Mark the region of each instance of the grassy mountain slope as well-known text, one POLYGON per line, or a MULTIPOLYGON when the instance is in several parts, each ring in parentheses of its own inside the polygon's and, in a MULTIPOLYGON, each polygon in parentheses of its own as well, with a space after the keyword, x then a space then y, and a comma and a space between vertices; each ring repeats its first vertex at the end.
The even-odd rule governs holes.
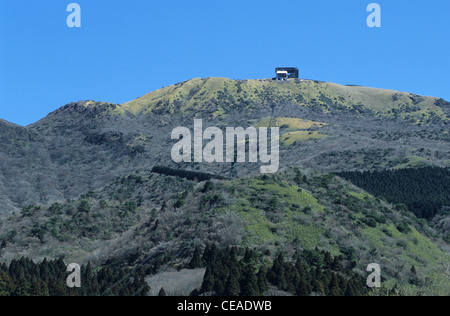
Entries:
POLYGON ((133 101, 123 104, 122 108, 137 115, 151 113, 184 114, 195 109, 208 110, 214 115, 223 116, 233 110, 238 109, 246 111, 252 111, 261 106, 273 103, 281 105, 286 103, 315 108, 319 108, 326 113, 336 110, 342 110, 371 111, 378 115, 390 117, 399 117, 418 123, 426 124, 438 120, 449 121, 448 110, 439 107, 440 99, 431 97, 424 97, 408 93, 379 89, 354 86, 343 86, 332 83, 304 80, 291 80, 281 83, 270 80, 232 80, 224 78, 211 78, 201 79, 197 78, 152 92, 133 101))

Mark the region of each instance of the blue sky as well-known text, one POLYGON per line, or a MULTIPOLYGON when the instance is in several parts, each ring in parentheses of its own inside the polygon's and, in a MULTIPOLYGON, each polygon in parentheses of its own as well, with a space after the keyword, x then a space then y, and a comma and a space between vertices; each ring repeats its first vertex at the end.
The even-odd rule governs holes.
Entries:
POLYGON ((411 92, 422 95, 435 96, 450 100, 450 0, 419 1, 415 0, 376 1, 370 0, 316 0, 312 1, 288 0, 267 1, 263 0, 135 0, 129 1, 107 0, 24 0, 18 1, 0 0, 0 118, 22 125, 33 123, 54 110, 70 102, 89 99, 118 103, 129 101, 154 90, 192 78, 216 76, 238 79, 272 78, 276 66, 298 66, 301 77, 345 84, 355 84, 411 92), (66 24, 67 15, 66 8, 71 1, 81 5, 81 28, 69 28, 66 24), (381 6, 382 28, 367 28, 367 7, 373 1, 381 6))

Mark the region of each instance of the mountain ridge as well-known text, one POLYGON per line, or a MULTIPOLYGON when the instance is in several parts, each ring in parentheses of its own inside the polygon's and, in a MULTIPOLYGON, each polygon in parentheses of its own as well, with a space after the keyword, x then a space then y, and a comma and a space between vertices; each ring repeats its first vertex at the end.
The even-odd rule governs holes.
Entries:
MULTIPOLYGON (((302 85, 312 86, 313 90, 342 90, 337 96, 343 96, 344 92, 350 95, 356 95, 360 98, 355 100, 356 103, 366 101, 363 96, 372 95, 369 99, 378 94, 385 98, 386 103, 392 103, 388 98, 406 101, 409 99, 413 105, 423 104, 424 100, 430 101, 439 107, 445 107, 446 111, 450 112, 450 102, 438 97, 430 96, 422 96, 409 92, 405 92, 389 89, 385 89, 355 85, 341 85, 336 83, 320 81, 311 79, 290 79, 286 82, 279 82, 272 79, 249 79, 237 80, 221 77, 208 77, 206 78, 195 78, 155 90, 133 100, 125 102, 121 104, 115 103, 91 100, 83 100, 75 102, 71 102, 51 112, 46 116, 33 123, 23 127, 34 126, 40 121, 50 116, 64 112, 74 110, 80 113, 91 110, 94 113, 105 112, 105 114, 126 115, 146 114, 156 109, 154 103, 170 100, 171 101, 183 101, 183 96, 189 102, 196 101, 195 96, 204 93, 204 90, 209 90, 213 94, 230 88, 235 89, 231 92, 246 93, 242 88, 243 85, 247 90, 254 88, 258 88, 271 86, 280 88, 284 92, 293 88, 301 95, 302 85), (143 109, 139 107, 147 107, 147 109, 143 109)), ((312 97, 306 101, 298 101, 297 104, 306 105, 312 97)), ((11 122, 1 119, 0 122, 13 124, 17 126, 22 126, 11 122)), ((260 105, 267 105, 267 101, 258 100, 260 105)), ((376 106, 372 102, 369 107, 376 109, 376 106)), ((427 110, 430 110, 431 103, 427 102, 427 110)), ((251 98, 244 98, 243 101, 251 101, 251 98)), ((449 117, 444 117, 446 122, 450 120, 449 117)), ((317 91, 307 92, 311 94, 317 93, 317 91)), ((206 102, 200 99, 198 103, 206 102)), ((433 111, 439 111, 435 107, 433 111)), ((169 112, 173 114, 176 112, 169 112)))
MULTIPOLYGON (((120 104, 88 100, 70 103, 54 111, 34 124, 24 127, 0 121, 2 148, 0 152, 2 158, 0 181, 5 188, 0 195, 10 211, 33 202, 69 198, 103 186, 115 177, 163 163, 170 167, 191 169, 190 165, 176 165, 170 161, 171 130, 178 126, 192 127, 194 118, 203 118, 205 126, 268 126, 272 106, 281 128, 281 169, 290 166, 316 169, 325 172, 377 169, 426 165, 450 166, 450 153, 445 144, 449 141, 447 120, 450 104, 442 99, 417 96, 413 94, 362 87, 346 87, 331 83, 296 79, 280 82, 268 79, 254 80, 235 80, 214 77, 193 79, 154 91, 132 101, 120 104), (374 95, 366 98, 359 91, 374 95), (88 176, 95 171, 96 177, 88 176)), ((229 165, 199 164, 194 167, 201 171, 227 175, 229 165)), ((251 164, 238 165, 239 175, 255 174, 259 168, 251 164)))
MULTIPOLYGON (((321 82, 313 80, 291 79, 286 82, 280 82, 269 79, 251 80, 234 80, 216 77, 196 78, 151 92, 139 98, 122 104, 123 108, 135 114, 144 114, 149 112, 175 114, 182 112, 187 108, 196 108, 196 103, 207 104, 214 107, 214 114, 219 116, 234 108, 237 103, 244 103, 252 110, 257 107, 270 105, 271 102, 281 104, 286 102, 304 106, 312 105, 322 107, 326 112, 334 110, 333 107, 343 107, 343 110, 352 106, 361 106, 382 115, 389 117, 395 117, 395 110, 399 110, 400 106, 404 106, 409 113, 418 112, 415 114, 433 113, 447 123, 449 118, 439 107, 438 102, 440 98, 419 96, 412 93, 390 90, 357 86, 344 86, 333 83, 321 82), (226 97, 233 94, 237 99, 226 97), (268 100, 267 95, 273 97, 268 100)), ((414 115, 406 116, 403 118, 414 117, 414 115)), ((422 118, 418 123, 424 123, 422 118)))

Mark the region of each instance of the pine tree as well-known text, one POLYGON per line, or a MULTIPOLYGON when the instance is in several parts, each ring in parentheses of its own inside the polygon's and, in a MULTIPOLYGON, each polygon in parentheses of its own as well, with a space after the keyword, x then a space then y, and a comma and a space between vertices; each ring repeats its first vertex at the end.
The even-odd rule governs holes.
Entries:
POLYGON ((213 287, 216 294, 220 296, 224 294, 225 288, 223 283, 221 279, 219 279, 219 278, 215 280, 214 287, 213 287))
POLYGON ((261 295, 267 291, 268 291, 268 284, 267 275, 263 268, 260 268, 260 269, 257 275, 258 285, 259 290, 261 295))
POLYGON ((332 278, 330 284, 329 290, 330 296, 340 296, 342 295, 341 292, 337 276, 333 272, 332 278))
POLYGON ((21 279, 20 279, 16 288, 14 289, 13 296, 31 296, 32 292, 31 291, 31 286, 29 282, 25 279, 23 278, 21 279))
POLYGON ((410 274, 409 278, 408 283, 412 285, 419 286, 421 285, 421 281, 419 279, 417 275, 417 272, 415 266, 413 265, 410 270, 410 274))
POLYGON ((300 279, 300 280, 297 286, 295 294, 298 296, 310 296, 311 293, 310 290, 307 285, 304 279, 300 279))
POLYGON ((97 296, 100 295, 100 286, 98 282, 98 278, 94 275, 93 274, 90 284, 90 291, 89 295, 93 296, 97 296))
POLYGON ((200 296, 198 295, 200 294, 198 290, 198 289, 194 289, 190 294, 189 296, 194 297, 200 296))
POLYGON ((203 266, 202 260, 201 257, 201 252, 199 246, 197 246, 194 251, 193 257, 188 266, 189 269, 193 269, 202 268, 203 266))
POLYGON ((354 296, 358 296, 357 291, 354 286, 354 284, 352 280, 351 279, 348 283, 347 281, 347 287, 345 292, 345 296, 351 297, 354 296))
POLYGON ((34 281, 31 287, 31 291, 30 295, 33 296, 38 296, 40 297, 45 296, 49 296, 49 292, 48 288, 44 282, 42 281, 36 281, 35 283, 34 281))
POLYGON ((343 272, 344 270, 344 269, 338 257, 335 257, 331 266, 331 269, 336 272, 343 272))
POLYGON ((216 262, 218 258, 218 253, 217 246, 214 244, 210 245, 212 246, 207 245, 203 254, 202 259, 204 265, 206 266, 210 264, 212 262, 216 262))
POLYGON ((297 185, 301 185, 303 182, 303 176, 301 172, 298 168, 296 168, 295 173, 295 175, 293 179, 294 181, 297 185))
POLYGON ((278 286, 281 289, 285 289, 287 286, 285 275, 284 258, 282 254, 280 253, 274 261, 272 268, 269 271, 267 275, 268 280, 274 285, 278 286))
POLYGON ((213 291, 215 281, 214 276, 211 268, 209 264, 206 269, 206 270, 201 288, 201 293, 207 293, 213 291))
POLYGON ((167 208, 167 204, 166 201, 163 201, 163 203, 161 207, 160 212, 164 212, 167 208))
POLYGON ((211 254, 211 249, 209 244, 207 244, 203 253, 202 259, 203 265, 207 266, 209 263, 210 258, 211 254))
POLYGON ((250 266, 245 267, 242 274, 240 283, 241 293, 242 296, 259 296, 260 292, 258 286, 258 280, 252 267, 252 266, 248 265, 250 266))
POLYGON ((286 263, 285 267, 286 273, 287 291, 295 295, 297 286, 301 279, 297 269, 295 265, 291 263, 286 263))
POLYGON ((332 269, 333 264, 333 260, 330 253, 329 252, 325 252, 324 259, 324 268, 327 269, 332 269))
POLYGON ((362 296, 366 295, 368 291, 368 287, 366 285, 366 281, 362 276, 355 274, 354 274, 350 280, 353 286, 355 292, 355 296, 362 296))
POLYGON ((253 257, 253 252, 248 248, 246 248, 245 254, 243 260, 244 263, 250 263, 253 257))
POLYGON ((211 247, 210 258, 210 262, 216 263, 218 259, 219 255, 219 252, 215 243, 213 243, 211 247))
POLYGON ((315 276, 313 276, 312 281, 313 288, 313 292, 320 296, 324 296, 326 295, 325 290, 325 288, 322 282, 322 281, 317 280, 315 276))
POLYGON ((1 297, 5 296, 9 296, 12 294, 13 288, 13 282, 8 274, 4 271, 0 271, 0 295, 1 297))
POLYGON ((308 271, 306 266, 303 262, 303 261, 299 259, 296 263, 296 268, 298 275, 300 279, 302 278, 306 280, 307 283, 310 283, 311 279, 310 277, 310 273, 308 271))
POLYGON ((161 288, 158 295, 159 296, 161 297, 166 296, 166 292, 165 292, 164 288, 161 288))
POLYGON ((239 296, 240 294, 240 286, 238 281, 238 277, 234 274, 231 273, 229 276, 225 286, 224 295, 227 296, 239 296))
POLYGON ((236 246, 235 246, 230 249, 230 261, 233 261, 237 263, 238 261, 238 250, 236 246))

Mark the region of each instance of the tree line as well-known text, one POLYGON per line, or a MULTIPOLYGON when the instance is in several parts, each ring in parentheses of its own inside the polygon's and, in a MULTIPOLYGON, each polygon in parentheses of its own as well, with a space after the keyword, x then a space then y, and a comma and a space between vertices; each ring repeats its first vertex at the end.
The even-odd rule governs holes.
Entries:
POLYGON ((22 258, 20 259, 11 261, 8 267, 5 263, 0 265, 0 296, 98 296, 102 295, 113 296, 144 296, 148 294, 150 288, 145 281, 145 273, 144 269, 137 269, 131 273, 130 269, 106 267, 94 272, 91 263, 81 266, 81 288, 68 288, 66 281, 71 272, 67 272, 67 266, 62 259, 48 261, 45 259, 40 263, 36 263, 32 260, 28 258, 22 258))
POLYGON ((363 296, 368 294, 368 288, 365 284, 365 279, 360 275, 356 273, 338 257, 333 257, 329 252, 316 249, 312 250, 304 250, 298 253, 296 260, 288 260, 280 252, 271 264, 267 256, 261 256, 255 251, 247 249, 244 255, 239 259, 237 247, 220 249, 213 245, 206 248, 201 258, 200 248, 196 249, 188 268, 194 268, 207 267, 201 288, 193 291, 190 295, 249 296, 271 295, 269 290, 280 290, 293 295, 302 296, 318 295, 323 296, 363 296))
POLYGON ((449 209, 450 205, 450 172, 449 168, 429 167, 424 168, 374 171, 356 172, 342 172, 337 175, 351 182, 355 185, 378 197, 383 197, 389 202, 395 204, 403 204, 418 217, 427 219, 431 219, 436 215, 449 209))
POLYGON ((167 167, 161 166, 155 166, 152 170, 153 174, 154 173, 171 176, 176 176, 190 180, 203 181, 214 179, 224 180, 225 178, 221 176, 216 175, 207 173, 191 171, 187 170, 179 169, 175 169, 167 167))

